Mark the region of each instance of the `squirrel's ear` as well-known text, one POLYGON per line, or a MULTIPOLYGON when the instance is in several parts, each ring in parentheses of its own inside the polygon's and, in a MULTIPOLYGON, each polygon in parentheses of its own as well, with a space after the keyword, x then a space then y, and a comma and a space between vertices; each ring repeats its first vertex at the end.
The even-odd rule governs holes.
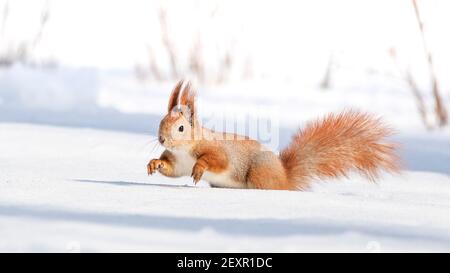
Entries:
POLYGON ((195 112, 195 107, 196 93, 192 86, 191 82, 189 81, 188 81, 184 84, 183 88, 184 87, 180 96, 179 104, 183 106, 187 106, 193 115, 195 112))
POLYGON ((174 88, 171 94, 169 99, 168 110, 169 113, 175 109, 180 111, 187 116, 192 124, 196 116, 196 93, 190 81, 184 80, 180 80, 174 88))
POLYGON ((191 124, 192 124, 196 116, 196 93, 190 81, 187 81, 183 86, 181 96, 180 94, 180 99, 179 101, 180 105, 186 107, 188 111, 188 113, 183 113, 189 115, 189 117, 191 124))
POLYGON ((172 91, 172 92, 169 98, 168 108, 168 112, 172 111, 178 104, 179 102, 179 96, 182 88, 184 84, 184 80, 180 80, 176 85, 172 91))

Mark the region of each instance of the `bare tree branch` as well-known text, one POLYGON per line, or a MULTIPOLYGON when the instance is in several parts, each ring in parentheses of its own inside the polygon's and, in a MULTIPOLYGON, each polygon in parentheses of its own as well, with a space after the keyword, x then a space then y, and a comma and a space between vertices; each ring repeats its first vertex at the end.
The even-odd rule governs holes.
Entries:
POLYGON ((402 69, 398 62, 397 58, 397 54, 394 47, 389 50, 389 54, 395 65, 398 71, 404 78, 410 87, 410 89, 415 99, 417 108, 422 121, 425 127, 429 130, 433 129, 433 125, 428 122, 426 106, 424 100, 424 99, 409 69, 402 69))
POLYGON ((428 47, 427 42, 425 37, 424 26, 420 13, 418 5, 416 0, 412 0, 415 12, 416 17, 420 31, 424 50, 427 57, 428 64, 430 72, 431 82, 432 80, 432 87, 435 104, 435 111, 438 121, 440 127, 447 125, 448 121, 448 116, 447 111, 444 104, 443 104, 439 89, 438 81, 436 75, 434 67, 433 60, 431 52, 428 47))

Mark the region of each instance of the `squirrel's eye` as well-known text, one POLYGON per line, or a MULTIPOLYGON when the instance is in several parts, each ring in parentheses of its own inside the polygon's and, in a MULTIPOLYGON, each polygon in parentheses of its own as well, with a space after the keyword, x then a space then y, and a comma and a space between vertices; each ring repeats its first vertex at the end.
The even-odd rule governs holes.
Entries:
POLYGON ((178 130, 180 131, 178 132, 183 132, 184 128, 184 127, 185 126, 181 125, 178 130))

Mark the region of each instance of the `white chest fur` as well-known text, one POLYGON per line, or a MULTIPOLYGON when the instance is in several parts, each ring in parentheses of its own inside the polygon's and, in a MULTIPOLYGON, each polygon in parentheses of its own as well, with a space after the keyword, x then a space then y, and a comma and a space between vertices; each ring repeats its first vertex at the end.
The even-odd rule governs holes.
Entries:
POLYGON ((187 151, 181 150, 172 150, 171 152, 175 157, 176 161, 174 171, 177 176, 186 176, 191 175, 193 167, 196 161, 194 157, 187 151))

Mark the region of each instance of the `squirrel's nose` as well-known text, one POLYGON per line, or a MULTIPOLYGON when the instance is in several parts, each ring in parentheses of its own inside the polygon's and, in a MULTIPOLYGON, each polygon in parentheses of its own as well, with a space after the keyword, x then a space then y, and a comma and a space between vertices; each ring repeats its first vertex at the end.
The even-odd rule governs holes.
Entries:
POLYGON ((161 136, 159 136, 159 141, 162 145, 165 141, 165 138, 161 136))

